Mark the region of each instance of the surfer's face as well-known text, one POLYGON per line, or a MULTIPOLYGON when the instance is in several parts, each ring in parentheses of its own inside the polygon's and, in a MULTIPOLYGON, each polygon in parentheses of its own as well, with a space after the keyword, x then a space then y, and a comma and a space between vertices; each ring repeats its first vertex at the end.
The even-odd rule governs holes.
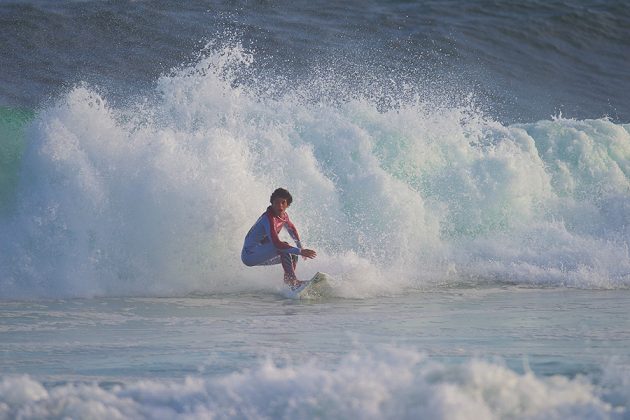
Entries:
POLYGON ((278 197, 273 200, 272 205, 272 209, 274 213, 278 216, 280 216, 289 206, 288 202, 286 198, 285 198, 278 197))

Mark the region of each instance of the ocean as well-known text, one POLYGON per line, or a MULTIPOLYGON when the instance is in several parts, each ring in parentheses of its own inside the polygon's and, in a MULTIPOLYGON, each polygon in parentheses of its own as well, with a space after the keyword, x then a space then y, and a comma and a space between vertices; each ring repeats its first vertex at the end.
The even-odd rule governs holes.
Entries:
POLYGON ((0 2, 0 419, 81 418, 231 418, 630 419, 630 6, 621 1, 294 1, 25 1, 0 2), (283 297, 281 267, 244 267, 239 257, 245 234, 267 206, 270 193, 281 185, 295 197, 289 211, 305 245, 318 251, 317 259, 298 262, 297 275, 305 280, 319 270, 331 275, 332 294, 315 300, 293 300, 283 297))

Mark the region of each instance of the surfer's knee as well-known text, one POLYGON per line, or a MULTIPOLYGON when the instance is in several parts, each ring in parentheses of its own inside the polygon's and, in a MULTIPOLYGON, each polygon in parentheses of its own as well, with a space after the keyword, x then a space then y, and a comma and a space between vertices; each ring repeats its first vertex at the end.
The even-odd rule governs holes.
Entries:
POLYGON ((255 261, 253 261, 245 259, 242 258, 242 261, 246 266, 251 267, 252 267, 257 265, 255 261))

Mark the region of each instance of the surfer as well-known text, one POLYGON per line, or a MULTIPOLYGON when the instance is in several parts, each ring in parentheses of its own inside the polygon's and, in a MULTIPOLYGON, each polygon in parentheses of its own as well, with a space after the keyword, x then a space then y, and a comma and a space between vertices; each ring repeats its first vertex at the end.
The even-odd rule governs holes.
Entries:
POLYGON ((286 189, 277 188, 270 197, 271 204, 250 229, 245 238, 241 256, 243 263, 248 266, 282 264, 284 272, 284 282, 293 288, 299 287, 304 282, 297 279, 295 272, 299 254, 306 259, 316 258, 316 252, 310 249, 302 248, 298 232, 295 226, 290 220, 286 210, 292 204, 292 196, 286 189), (282 228, 286 229, 297 246, 293 247, 288 243, 280 240, 278 235, 282 228))

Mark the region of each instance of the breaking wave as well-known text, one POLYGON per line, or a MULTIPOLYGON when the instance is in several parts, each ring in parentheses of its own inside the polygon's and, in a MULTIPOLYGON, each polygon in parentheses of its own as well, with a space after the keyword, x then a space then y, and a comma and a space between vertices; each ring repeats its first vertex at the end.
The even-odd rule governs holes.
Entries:
POLYGON ((279 185, 288 188, 296 198, 289 212, 308 246, 318 250, 320 258, 300 264, 297 271, 306 277, 316 270, 329 272, 338 280, 335 287, 339 296, 359 297, 398 293, 401 288, 420 288, 428 285, 489 282, 586 288, 627 288, 630 284, 630 125, 616 124, 606 119, 578 120, 560 118, 506 126, 479 111, 472 100, 462 105, 439 105, 420 95, 409 95, 386 106, 366 94, 341 92, 335 97, 316 95, 316 81, 279 94, 260 82, 240 83, 253 57, 237 45, 206 53, 196 63, 160 78, 150 98, 128 98, 128 104, 112 105, 96 87, 78 85, 23 124, 25 151, 15 154, 20 163, 2 194, 12 211, 0 214, 0 296, 34 298, 64 296, 177 295, 275 288, 281 276, 275 268, 245 268, 238 259, 244 235, 266 206, 270 192, 279 185))

